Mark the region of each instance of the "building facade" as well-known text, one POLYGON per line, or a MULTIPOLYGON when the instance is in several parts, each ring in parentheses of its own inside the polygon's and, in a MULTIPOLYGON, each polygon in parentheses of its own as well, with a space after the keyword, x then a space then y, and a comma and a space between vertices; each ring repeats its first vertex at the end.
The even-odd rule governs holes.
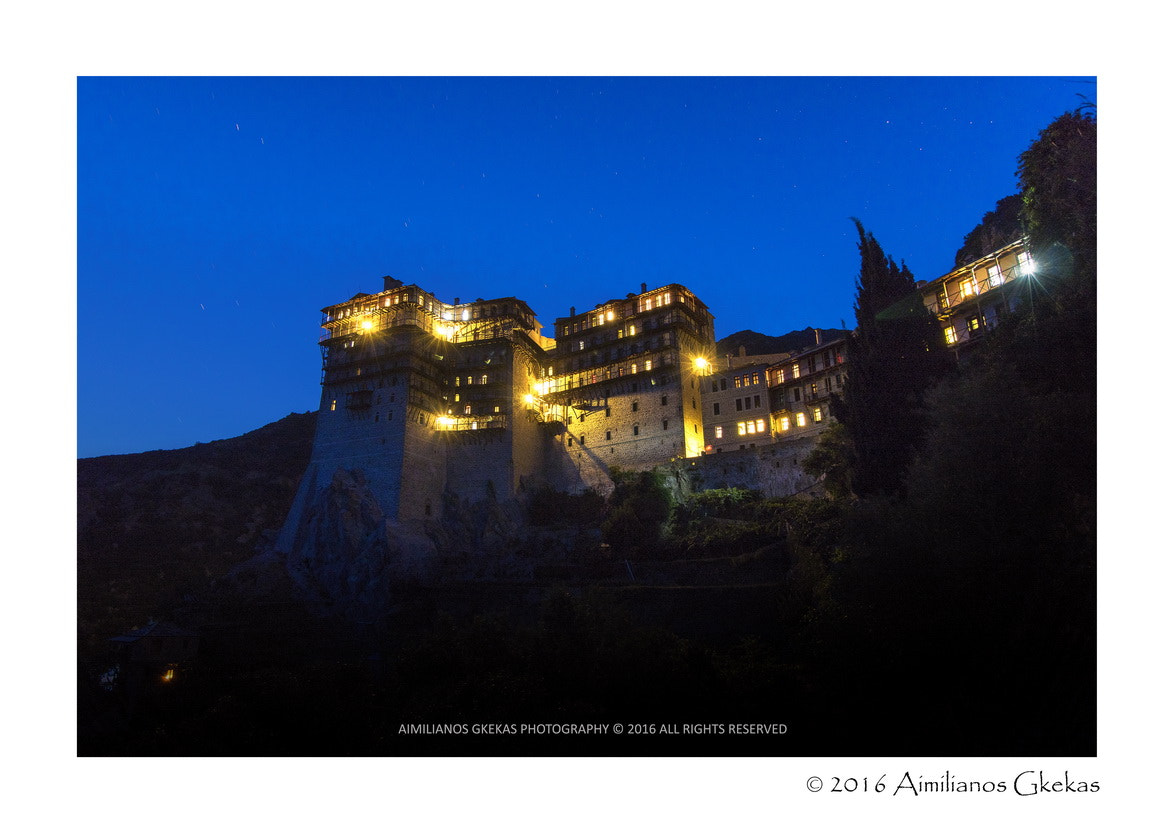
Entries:
POLYGON ((832 395, 842 396, 847 374, 847 338, 840 338, 825 344, 821 343, 797 352, 783 361, 773 364, 767 371, 770 399, 770 423, 773 436, 781 440, 821 433, 835 416, 832 409, 832 395))

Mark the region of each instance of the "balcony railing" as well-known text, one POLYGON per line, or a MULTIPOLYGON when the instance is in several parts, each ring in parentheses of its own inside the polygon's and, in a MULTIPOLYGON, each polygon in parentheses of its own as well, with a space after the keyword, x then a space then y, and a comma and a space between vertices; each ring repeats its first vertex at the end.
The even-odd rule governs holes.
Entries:
POLYGON ((1002 271, 999 277, 992 279, 987 275, 984 279, 979 279, 976 275, 963 279, 949 279, 946 284, 945 304, 941 303, 940 293, 937 297, 925 299, 926 307, 935 315, 942 318, 950 316, 958 310, 989 293, 1004 292, 1006 286, 1026 274, 1019 263, 1002 271), (956 291, 948 291, 949 285, 956 285, 956 291))

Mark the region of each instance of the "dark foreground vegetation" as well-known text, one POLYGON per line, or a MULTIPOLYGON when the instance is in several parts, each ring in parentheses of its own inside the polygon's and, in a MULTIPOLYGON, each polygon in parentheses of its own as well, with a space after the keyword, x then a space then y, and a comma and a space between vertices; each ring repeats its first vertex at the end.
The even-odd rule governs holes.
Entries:
MULTIPOLYGON (((151 681, 133 695, 98 684, 104 661, 100 642, 83 634, 79 651, 79 752, 83 755, 504 755, 512 754, 1052 756, 1095 755, 1095 118, 1077 112, 1061 117, 1022 158, 1023 214, 1039 267, 1026 300, 962 365, 927 364, 885 413, 908 430, 879 437, 854 419, 851 398, 868 401, 867 374, 850 376, 842 429, 828 433, 807 466, 824 476, 825 499, 772 499, 732 488, 673 500, 654 474, 619 473, 612 498, 536 495, 530 507, 534 524, 596 530, 600 546, 556 575, 529 581, 404 588, 385 618, 348 623, 292 602, 242 606, 207 594, 150 599, 151 614, 180 618, 202 635, 199 658, 169 682, 151 681), (623 725, 623 735, 526 734, 520 727, 539 723, 623 725), (786 734, 732 733, 738 724, 786 724, 786 734)), ((104 575, 118 563, 91 526, 79 548, 82 623, 115 622, 129 610, 110 595, 104 575), (112 561, 86 563, 91 550, 112 561)), ((910 279, 861 227, 861 284, 874 279, 893 292, 910 279)), ((855 351, 907 349, 923 330, 919 322, 901 334, 861 319, 855 351)), ((190 554, 199 518, 171 527, 170 552, 190 554)), ((879 293, 860 306, 865 318, 885 311, 879 293)), ((122 518, 113 487, 102 512, 122 518)), ((883 368, 875 356, 854 361, 883 368)))

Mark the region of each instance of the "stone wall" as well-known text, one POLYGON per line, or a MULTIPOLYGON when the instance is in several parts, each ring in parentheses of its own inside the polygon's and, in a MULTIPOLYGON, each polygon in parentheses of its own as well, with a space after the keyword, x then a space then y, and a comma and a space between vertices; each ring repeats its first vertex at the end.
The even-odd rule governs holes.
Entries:
POLYGON ((665 469, 670 474, 670 482, 685 484, 693 491, 734 487, 757 490, 767 497, 785 497, 810 491, 818 481, 802 471, 801 462, 815 447, 816 437, 805 437, 796 439, 676 461, 666 464, 665 469))

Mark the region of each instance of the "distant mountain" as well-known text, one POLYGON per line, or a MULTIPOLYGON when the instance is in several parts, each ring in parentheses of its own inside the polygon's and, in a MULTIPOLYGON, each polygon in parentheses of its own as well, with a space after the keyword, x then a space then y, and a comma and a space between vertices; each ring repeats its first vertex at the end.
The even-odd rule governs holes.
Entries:
POLYGON ((717 341, 716 359, 720 360, 727 355, 738 355, 740 347, 745 347, 745 355, 756 355, 792 352, 815 346, 820 340, 824 343, 849 335, 849 330, 831 328, 821 329, 816 337, 816 328, 809 327, 803 330, 793 331, 782 336, 769 336, 750 330, 736 332, 717 341))
POLYGON ((161 600, 175 600, 207 589, 211 581, 252 556, 265 531, 281 527, 300 479, 309 462, 317 413, 291 415, 238 437, 177 449, 79 459, 77 463, 78 603, 79 635, 94 641, 142 624, 161 600))

